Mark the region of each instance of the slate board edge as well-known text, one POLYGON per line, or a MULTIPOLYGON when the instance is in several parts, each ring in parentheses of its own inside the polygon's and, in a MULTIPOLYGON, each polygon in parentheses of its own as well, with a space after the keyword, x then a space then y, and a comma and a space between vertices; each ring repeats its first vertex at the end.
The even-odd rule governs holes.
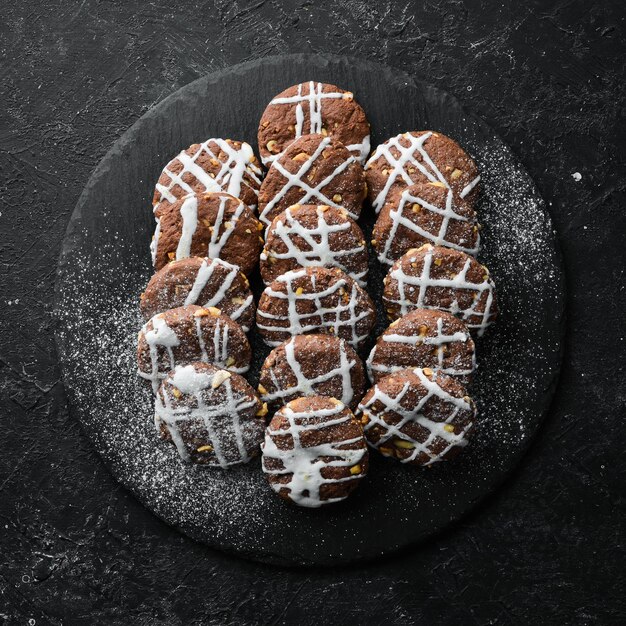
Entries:
MULTIPOLYGON (((60 252, 54 292, 55 313, 62 298, 63 279, 67 262, 75 245, 75 237, 89 192, 99 179, 107 174, 109 160, 115 156, 123 155, 126 147, 132 145, 134 139, 142 130, 145 123, 165 106, 171 106, 177 101, 181 91, 190 92, 201 91, 224 74, 245 72, 260 64, 281 64, 287 59, 302 62, 313 59, 326 63, 357 63, 370 66, 385 74, 393 82, 410 83, 421 89, 436 93, 438 98, 450 100, 468 116, 484 127, 491 129, 483 120, 466 111, 457 99, 420 79, 415 79, 404 72, 372 61, 328 54, 297 54, 265 57, 228 68, 224 68, 200 78, 168 96, 139 119, 118 139, 96 167, 80 196, 69 222, 60 252)), ((549 214, 544 206, 547 224, 551 228, 553 249, 552 261, 557 269, 558 288, 559 336, 554 339, 558 342, 558 365, 546 379, 542 395, 549 399, 553 397, 557 386, 565 348, 564 341, 566 322, 566 306, 567 296, 564 281, 563 259, 560 246, 549 214)), ((432 536, 438 536, 455 524, 463 517, 470 514, 511 476, 520 460, 527 452, 541 428, 541 424, 550 410, 552 401, 550 399, 538 420, 536 430, 516 449, 510 471, 502 473, 501 480, 495 481, 491 490, 475 500, 458 519, 454 519, 433 532, 432 536)), ((325 563, 305 561, 295 562, 290 565, 313 567, 364 562, 379 558, 383 553, 386 559, 405 547, 398 547, 377 555, 351 557, 344 562, 338 563, 335 558, 325 563)), ((261 557, 256 553, 248 554, 240 550, 221 548, 223 552, 276 565, 285 566, 285 558, 268 553, 261 557)), ((64 342, 55 323, 55 340, 59 356, 64 352, 64 342)), ((75 415, 76 408, 72 407, 71 386, 65 385, 67 372, 61 367, 65 390, 70 390, 70 412, 75 415)), ((412 550, 428 538, 424 537, 411 546, 412 550)), ((132 490, 125 487, 141 502, 142 498, 132 490)), ((208 544, 189 533, 185 533, 204 544, 208 544)), ((102 459, 108 469, 108 462, 102 459)), ((81 420, 81 429, 85 431, 81 420)))

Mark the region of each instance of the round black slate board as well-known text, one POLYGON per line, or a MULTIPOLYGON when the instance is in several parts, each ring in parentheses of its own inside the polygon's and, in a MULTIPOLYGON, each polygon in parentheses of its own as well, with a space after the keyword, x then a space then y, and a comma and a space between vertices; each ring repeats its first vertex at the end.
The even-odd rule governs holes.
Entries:
MULTIPOLYGON (((284 564, 335 564, 374 557, 413 544, 439 531, 468 511, 502 482, 527 448, 552 398, 560 362, 564 293, 560 256, 543 202, 528 175, 509 150, 485 123, 464 111, 455 98, 401 72, 364 60, 322 55, 291 55, 262 59, 211 74, 174 93, 140 119, 114 146, 94 171, 72 216, 63 245, 56 288, 57 338, 65 383, 73 410, 113 475, 155 514, 187 534, 214 547, 266 561, 284 564), (479 370, 472 390, 482 418, 471 444, 458 459, 420 472, 373 455, 369 478, 347 502, 320 510, 298 509, 278 500, 267 486, 258 462, 226 472, 189 466, 179 461, 173 446, 161 442, 153 431, 151 394, 136 380, 134 357, 136 334, 142 324, 136 302, 151 274, 148 246, 154 226, 150 205, 153 187, 163 165, 182 148, 212 136, 245 140, 256 147, 256 126, 270 97, 292 84, 309 79, 331 82, 353 91, 372 123, 372 146, 403 130, 437 129, 458 140, 476 159, 481 170, 483 189, 478 209, 483 226, 483 262, 488 265, 497 283, 502 316, 478 346, 479 370)), ((258 369, 268 351, 253 332, 254 361, 248 378, 256 386, 258 369)), ((379 301, 382 271, 372 259, 370 294, 379 301)), ((366 208, 362 225, 369 234, 374 219, 366 208)), ((385 327, 381 306, 378 333, 385 327)), ((258 296, 261 281, 253 280, 258 296)))

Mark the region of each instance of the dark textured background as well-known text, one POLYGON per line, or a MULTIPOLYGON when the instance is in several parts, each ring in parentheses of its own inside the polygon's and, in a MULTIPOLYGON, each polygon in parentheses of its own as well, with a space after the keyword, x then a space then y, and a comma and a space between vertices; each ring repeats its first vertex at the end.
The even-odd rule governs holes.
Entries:
POLYGON ((626 215, 624 90, 625 14, 622 2, 593 3, 586 1, 474 3, 432 1, 427 3, 341 1, 329 3, 242 2, 169 3, 25 2, 0 5, 0 273, 0 383, 2 427, 0 441, 0 618, 7 624, 62 624, 435 623, 440 624, 623 623, 626 618, 624 550, 625 472, 624 293, 626 215), (282 570, 228 557, 194 543, 157 520, 114 483, 67 411, 53 347, 51 305, 58 250, 69 215, 91 171, 119 135, 160 99, 203 74, 241 61, 288 51, 327 51, 369 57, 423 77, 455 95, 495 127, 524 162, 549 204, 567 264, 569 325, 563 371, 553 408, 531 451, 503 489, 453 531, 402 556, 365 566, 332 570, 282 570))

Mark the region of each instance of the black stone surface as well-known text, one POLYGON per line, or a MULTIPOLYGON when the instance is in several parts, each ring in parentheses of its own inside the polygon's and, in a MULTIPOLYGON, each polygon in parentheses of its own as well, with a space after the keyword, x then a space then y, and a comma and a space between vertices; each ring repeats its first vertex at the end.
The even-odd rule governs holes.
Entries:
MULTIPOLYGON (((94 171, 72 215, 63 243, 56 288, 60 363, 71 409, 116 479, 159 517, 207 545, 278 565, 334 565, 374 558, 397 551, 435 534, 459 518, 500 485, 525 452, 552 400, 562 356, 564 285, 561 259, 544 203, 526 172, 483 120, 465 112, 453 97, 398 70, 349 56, 298 54, 272 56, 212 73, 178 91, 152 109, 124 134, 94 171), (372 125, 372 146, 408 128, 435 129, 454 138, 474 157, 481 172, 481 192, 477 210, 482 226, 481 262, 487 265, 496 284, 500 314, 496 324, 477 343, 478 370, 470 390, 479 408, 479 421, 468 448, 455 462, 438 464, 421 473, 374 456, 367 482, 347 503, 317 511, 287 506, 269 490, 257 462, 225 472, 205 470, 181 463, 173 447, 160 441, 154 432, 152 398, 136 375, 136 333, 142 325, 137 300, 151 273, 148 245, 155 228, 150 198, 164 162, 197 138, 219 136, 254 142, 259 118, 272 95, 311 77, 354 90, 372 125), (242 97, 252 84, 255 91, 242 97)), ((375 337, 388 326, 381 295, 384 272, 372 252, 368 290, 378 309, 377 332, 361 352, 365 360, 375 337)), ((262 364, 269 352, 255 328, 250 334, 253 357, 247 379, 256 389, 262 364)), ((375 219, 374 210, 367 202, 359 222, 369 238, 375 219)), ((263 288, 260 276, 252 274, 250 284, 258 296, 263 288)))
POLYGON ((3 106, 0 111, 1 241, 0 383, 3 424, 0 460, 0 616, 8 623, 206 624, 243 623, 622 623, 624 619, 624 473, 622 427, 624 416, 624 195, 624 10, 621 3, 557 2, 553 4, 508 2, 482 7, 480 3, 335 2, 331 5, 277 2, 184 4, 97 3, 89 1, 54 6, 30 2, 3 6, 1 28, 3 106), (150 107, 192 79, 234 63, 284 51, 327 51, 370 57, 424 77, 453 94, 493 126, 517 152, 547 199, 565 257, 569 292, 566 354, 559 389, 544 428, 512 479, 475 514, 429 544, 375 564, 341 569, 296 571, 264 566, 222 555, 183 537, 155 518, 111 480, 77 423, 68 416, 52 341, 51 302, 56 259, 68 217, 92 169, 119 135, 150 107))

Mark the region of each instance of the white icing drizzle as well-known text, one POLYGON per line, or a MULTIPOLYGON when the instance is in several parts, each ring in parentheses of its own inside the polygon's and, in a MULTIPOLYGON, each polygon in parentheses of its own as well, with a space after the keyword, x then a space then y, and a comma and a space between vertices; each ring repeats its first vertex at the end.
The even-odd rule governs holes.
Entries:
POLYGON ((372 397, 365 403, 359 404, 359 411, 367 415, 369 421, 364 428, 366 433, 372 428, 377 425, 386 431, 375 444, 368 439, 368 444, 377 449, 384 448, 387 441, 394 437, 410 443, 414 446, 410 455, 400 460, 404 463, 412 461, 423 453, 430 459, 422 465, 428 465, 440 461, 453 447, 465 447, 468 442, 466 435, 473 425, 471 420, 459 434, 445 430, 445 425, 453 424, 460 411, 473 411, 471 405, 462 398, 454 397, 425 375, 421 368, 415 368, 413 371, 427 391, 416 406, 407 409, 402 404, 403 398, 411 388, 411 383, 407 381, 396 397, 384 393, 379 384, 374 385, 372 397), (452 409, 445 421, 437 422, 426 417, 421 411, 433 396, 450 405, 452 409), (415 422, 430 432, 427 438, 420 442, 403 433, 401 429, 409 422, 415 422), (436 455, 430 447, 437 438, 446 442, 446 447, 436 455), (397 413, 402 419, 395 425, 388 422, 385 418, 389 412, 397 413), (373 411, 369 409, 378 401, 385 409, 373 411))
POLYGON ((304 182, 303 178, 310 169, 326 147, 330 145, 331 137, 323 137, 313 154, 307 158, 296 172, 292 174, 278 161, 274 162, 272 167, 280 173, 286 180, 284 185, 268 203, 260 213, 259 219, 268 225, 272 222, 268 216, 292 187, 297 187, 303 191, 304 195, 298 199, 298 204, 309 204, 314 203, 326 205, 345 210, 355 220, 359 216, 351 212, 322 193, 321 189, 328 185, 333 179, 347 169, 351 164, 356 162, 355 156, 350 156, 340 164, 325 178, 314 187, 304 182))
POLYGON ((354 392, 352 386, 351 372, 357 363, 356 359, 350 359, 347 352, 345 340, 340 339, 339 344, 339 360, 338 365, 311 378, 307 378, 303 372, 295 353, 295 336, 284 344, 286 360, 297 381, 296 385, 284 388, 272 368, 270 372, 271 379, 275 390, 262 395, 262 401, 270 403, 295 395, 304 396, 318 395, 317 386, 335 377, 340 376, 342 380, 342 397, 338 399, 348 406, 352 401, 354 392))
POLYGON ((488 276, 480 283, 468 282, 466 275, 473 261, 471 257, 467 258, 461 271, 452 278, 431 278, 430 273, 433 257, 433 249, 429 248, 424 256, 421 276, 412 276, 404 273, 401 261, 390 272, 388 276, 396 281, 398 288, 399 298, 395 300, 386 298, 389 302, 399 305, 401 316, 416 308, 425 308, 448 311, 463 320, 470 329, 477 331, 478 336, 482 336, 487 328, 491 323, 490 316, 494 295, 494 284, 488 276), (438 305, 429 305, 424 302, 427 291, 429 287, 442 287, 457 290, 467 290, 475 292, 472 304, 466 309, 461 309, 456 296, 449 307, 438 305), (484 292, 488 292, 483 312, 477 309, 476 305, 480 303, 484 292), (417 300, 413 296, 407 297, 406 293, 407 287, 413 291, 417 286, 418 290, 417 300), (477 317, 481 320, 477 323, 472 319, 477 317))
POLYGON ((180 214, 183 220, 181 233, 176 252, 176 259, 182 259, 190 257, 192 238, 196 231, 198 222, 198 197, 194 195, 190 195, 184 200, 180 208, 180 214))
MULTIPOLYGON (((170 179, 170 183, 166 185, 157 183, 156 188, 162 199, 172 204, 179 198, 171 190, 176 186, 181 187, 186 194, 190 194, 206 192, 225 192, 237 198, 240 197, 242 185, 246 185, 257 196, 262 177, 262 170, 252 162, 254 155, 252 148, 248 143, 242 142, 239 150, 221 138, 211 138, 202 143, 193 156, 188 155, 185 151, 181 151, 174 160, 182 163, 183 167, 179 173, 174 173, 166 166, 163 171, 170 179), (212 159, 219 161, 220 169, 213 177, 196 162, 205 153, 212 159), (182 179, 186 173, 190 174, 203 185, 203 189, 196 190, 182 179), (226 161, 222 162, 208 145, 212 143, 217 144, 218 148, 227 155, 226 161), (245 179, 246 175, 256 183, 257 187, 249 184, 245 179)), ((159 203, 153 209, 158 212, 159 203)), ((256 205, 250 207, 255 209, 256 205)))
MULTIPOLYGON (((390 189, 398 178, 402 179, 408 187, 415 182, 404 169, 409 164, 423 174, 429 182, 439 182, 444 184, 446 188, 450 188, 448 182, 441 172, 437 167, 424 147, 425 142, 434 134, 431 130, 417 137, 408 132, 398 135, 379 145, 366 164, 366 169, 370 168, 375 161, 383 156, 388 164, 389 173, 385 185, 375 198, 373 207, 378 214, 386 201, 390 189), (391 150, 393 148, 398 151, 399 156, 395 157, 391 150), (408 141, 408 146, 403 146, 400 141, 402 139, 408 141), (416 152, 422 157, 423 162, 415 158, 416 152)), ((461 197, 465 197, 480 180, 479 176, 463 189, 461 197)))
MULTIPOLYGON (((437 321, 436 336, 422 336, 416 333, 404 335, 386 332, 381 335, 380 340, 390 343, 416 345, 426 345, 435 346, 437 353, 437 364, 427 364, 431 368, 453 376, 465 376, 473 373, 476 368, 476 360, 475 351, 472 351, 472 363, 470 368, 464 369, 453 366, 445 367, 444 362, 445 345, 456 342, 466 343, 472 339, 468 332, 458 331, 451 334, 445 334, 443 330, 443 318, 439 317, 437 321)), ((367 366, 370 379, 374 381, 374 373, 381 375, 392 373, 406 368, 406 366, 387 365, 375 362, 377 349, 376 344, 370 353, 367 362, 367 366)))
POLYGON ((419 235, 434 245, 440 245, 461 251, 473 256, 479 253, 480 246, 480 239, 478 234, 476 245, 473 249, 449 241, 446 237, 451 220, 455 220, 472 224, 473 220, 467 218, 455 212, 452 191, 448 188, 446 198, 446 204, 444 208, 439 207, 430 203, 418 195, 414 195, 407 189, 402 192, 397 206, 390 210, 389 215, 392 225, 387 237, 384 248, 377 257, 381 263, 391 265, 396 260, 389 257, 390 251, 399 227, 404 227, 419 235), (434 234, 422 228, 404 215, 405 206, 409 208, 415 203, 419 203, 423 209, 442 216, 442 220, 438 233, 434 234))
MULTIPOLYGON (((227 292, 240 274, 240 270, 238 266, 232 264, 222 259, 215 259, 205 258, 199 268, 191 289, 186 298, 184 305, 199 304, 204 308, 215 307, 219 308, 222 303, 227 296, 227 292), (217 267, 226 268, 228 272, 213 295, 206 302, 198 303, 197 301, 200 295, 213 276, 217 267)), ((235 321, 239 320, 243 313, 247 311, 253 304, 253 295, 250 293, 239 307, 227 314, 231 319, 235 321)), ((248 332, 249 328, 240 322, 244 332, 248 332)))
POLYGON ((481 179, 480 175, 475 178, 467 185, 464 187, 460 194, 460 198, 465 198, 474 188, 479 182, 481 179))
MULTIPOLYGON (((287 314, 273 314, 257 308, 257 329, 292 335, 305 334, 323 328, 333 329, 333 333, 338 337, 345 326, 350 329, 350 337, 347 342, 356 347, 369 336, 369 331, 363 335, 358 334, 357 325, 361 320, 373 316, 374 312, 366 307, 358 314, 357 307, 364 297, 361 289, 355 281, 348 282, 345 278, 339 278, 326 289, 316 291, 315 275, 311 275, 312 292, 297 294, 293 286, 294 281, 307 275, 306 269, 287 272, 275 280, 286 285, 286 293, 274 290, 270 284, 263 292, 271 298, 287 301, 287 314), (315 312, 304 314, 298 313, 296 303, 300 300, 313 300, 316 306, 315 312), (337 303, 330 307, 322 305, 322 299, 333 296, 337 303), (268 324, 272 320, 289 323, 287 327, 268 324), (306 320, 312 318, 320 318, 321 322, 310 323, 306 320), (341 297, 346 292, 349 300, 345 304, 341 297), (342 319, 342 314, 347 313, 347 319, 342 319)), ((276 347, 281 341, 272 341, 264 338, 265 344, 276 347)))
MULTIPOLYGON (((299 83, 297 89, 297 94, 293 96, 275 98, 270 102, 270 106, 283 105, 295 105, 296 122, 295 127, 295 139, 307 134, 318 134, 322 132, 323 124, 322 108, 324 99, 343 99, 347 97, 347 93, 339 92, 323 92, 323 84, 310 81, 306 83, 299 83), (304 129, 304 113, 305 107, 309 110, 309 129, 304 129), (308 87, 307 93, 303 93, 303 88, 308 87)), ((360 162, 364 162, 370 150, 370 137, 368 133, 361 142, 345 146, 349 151, 357 154, 360 162)), ((276 161, 284 152, 261 157, 263 164, 267 166, 276 161)))
MULTIPOLYGON (((320 266, 325 267, 337 267, 348 274, 363 287, 366 285, 367 268, 359 273, 350 272, 342 260, 346 257, 362 253, 367 249, 364 243, 348 249, 335 251, 331 249, 330 240, 332 234, 351 230, 351 224, 347 221, 337 224, 329 224, 325 218, 327 212, 324 206, 316 206, 317 224, 314 228, 305 227, 292 212, 297 206, 286 209, 283 219, 277 220, 267 234, 266 241, 272 235, 279 238, 286 246, 287 252, 281 253, 271 250, 270 256, 279 259, 294 259, 300 267, 320 266), (299 249, 293 241, 293 237, 299 237, 308 245, 308 249, 304 250, 299 249)), ((265 251, 261 255, 261 260, 267 260, 268 256, 265 251)))
POLYGON ((160 235, 161 227, 159 218, 156 218, 156 226, 154 235, 150 244, 150 250, 153 267, 156 263, 156 256, 160 235))
POLYGON ((238 200, 237 207, 234 212, 225 223, 226 203, 233 203, 232 198, 221 196, 220 203, 217 216, 214 224, 210 240, 208 244, 207 255, 210 258, 219 258, 222 250, 235 230, 234 225, 236 221, 240 218, 246 207, 246 205, 242 202, 238 200), (220 234, 223 222, 224 224, 224 231, 220 234))
MULTIPOLYGON (((157 392, 161 380, 165 378, 168 372, 180 364, 175 361, 172 348, 180 345, 180 340, 175 330, 169 327, 162 313, 156 315, 142 327, 142 332, 149 347, 151 363, 151 369, 148 373, 138 369, 138 375, 152 383, 153 392, 157 392), (168 367, 160 371, 158 366, 159 348, 166 348, 168 356, 168 367), (151 323, 153 328, 148 329, 151 323)), ((212 338, 212 354, 208 352, 206 342, 207 338, 206 333, 202 328, 201 317, 194 317, 193 321, 198 349, 200 354, 196 360, 212 364, 236 373, 246 373, 250 366, 238 367, 226 364, 230 355, 228 351, 229 331, 228 325, 216 317, 212 338)), ((188 326, 183 326, 186 331, 188 326)), ((191 340, 186 336, 186 341, 191 340)))
POLYGON ((181 458, 186 461, 190 459, 180 431, 181 423, 192 421, 203 423, 207 433, 207 444, 211 445, 219 466, 224 468, 241 463, 246 463, 249 459, 250 435, 242 425, 240 417, 242 412, 252 409, 258 403, 255 398, 239 392, 234 394, 230 378, 224 379, 216 389, 212 388, 213 379, 222 372, 209 373, 196 370, 193 365, 176 367, 170 381, 172 385, 186 395, 192 395, 195 399, 195 407, 181 406, 174 408, 174 399, 169 395, 170 387, 164 385, 156 398, 155 423, 158 431, 162 423, 169 432, 181 458))
POLYGON ((359 474, 337 479, 324 478, 321 472, 324 467, 351 467, 360 463, 366 453, 366 449, 344 449, 344 446, 362 441, 362 436, 341 441, 308 447, 301 446, 301 437, 304 432, 339 425, 350 421, 352 417, 350 413, 343 413, 346 407, 340 402, 331 408, 315 410, 315 416, 323 417, 323 422, 312 419, 313 415, 308 412, 296 412, 288 404, 279 411, 288 421, 289 427, 275 430, 270 424, 266 432, 265 440, 262 446, 263 456, 263 471, 269 475, 291 475, 288 482, 272 484, 274 491, 278 492, 282 489, 288 489, 290 499, 299 506, 315 508, 342 500, 343 498, 320 499, 320 488, 325 484, 354 481, 361 478, 359 474), (293 448, 284 450, 278 448, 274 442, 273 437, 285 437, 290 436, 293 442, 293 448), (282 463, 284 469, 268 469, 266 459, 276 459, 282 463), (321 457, 332 457, 332 460, 324 461, 321 457))

